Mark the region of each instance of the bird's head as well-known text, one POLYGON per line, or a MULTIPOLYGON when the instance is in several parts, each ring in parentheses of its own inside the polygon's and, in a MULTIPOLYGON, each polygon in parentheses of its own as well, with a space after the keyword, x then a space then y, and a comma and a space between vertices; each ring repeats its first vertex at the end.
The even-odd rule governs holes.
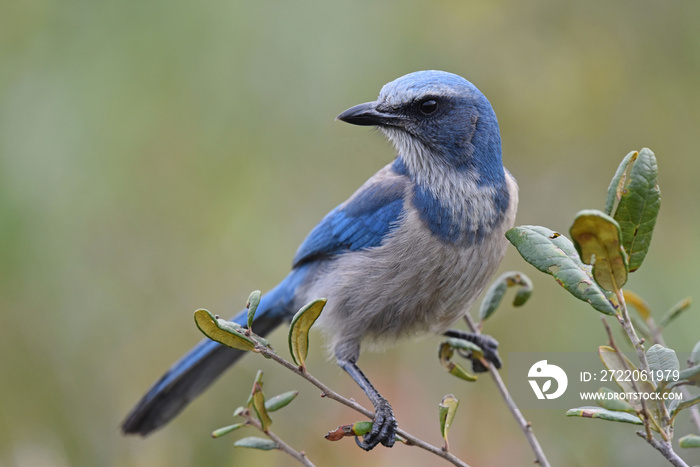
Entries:
POLYGON ((450 167, 469 170, 488 179, 488 172, 502 172, 500 134, 496 116, 488 100, 473 84, 458 75, 441 71, 418 71, 401 77, 387 84, 382 88, 376 101, 357 105, 341 113, 337 119, 353 124, 377 126, 392 141, 400 155, 411 165, 434 164, 439 161, 450 167))

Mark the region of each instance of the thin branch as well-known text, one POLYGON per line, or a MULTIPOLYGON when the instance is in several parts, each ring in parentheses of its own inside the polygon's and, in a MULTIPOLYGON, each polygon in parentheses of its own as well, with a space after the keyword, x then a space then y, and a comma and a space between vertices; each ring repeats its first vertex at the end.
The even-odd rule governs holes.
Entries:
MULTIPOLYGON (((300 368, 277 354, 270 348, 261 344, 256 342, 256 350, 267 358, 271 359, 293 372, 321 390, 323 397, 327 397, 336 401, 372 419, 374 418, 374 412, 367 409, 353 400, 344 397, 331 389, 319 380, 306 371, 302 371, 300 368)), ((434 446, 399 428, 396 433, 405 440, 407 445, 416 446, 434 454, 459 467, 469 467, 469 465, 451 453, 443 450, 439 447, 434 446)))
MULTIPOLYGON (((549 467, 550 465, 535 435, 530 422, 525 419, 509 393, 502 379, 498 370, 487 362, 482 361, 489 370, 493 379, 507 406, 513 415, 531 447, 536 457, 536 462, 543 467, 549 467)), ((464 318, 471 331, 476 333, 480 333, 480 329, 475 324, 469 313, 465 313, 464 318)))
POLYGON ((650 370, 642 340, 637 336, 636 331, 631 321, 623 294, 620 288, 615 292, 619 303, 622 314, 618 319, 635 349, 642 368, 648 374, 650 370))
POLYGON ((294 458, 306 467, 316 467, 306 456, 304 452, 299 452, 297 451, 286 443, 278 436, 270 430, 265 431, 262 426, 262 424, 251 416, 249 410, 244 416, 246 419, 246 423, 253 426, 266 435, 273 441, 276 443, 278 449, 294 458))
POLYGON ((288 369, 309 382, 321 390, 323 397, 327 397, 336 401, 372 419, 375 413, 367 409, 353 400, 345 398, 331 389, 307 371, 303 371, 296 365, 288 361, 274 352, 271 348, 258 344, 255 349, 265 357, 271 359, 288 369))
POLYGON ((670 441, 659 441, 653 438, 647 439, 644 433, 640 431, 637 431, 636 434, 647 441, 650 445, 656 449, 673 465, 677 467, 689 467, 687 463, 683 459, 678 456, 673 449, 670 441))
MULTIPOLYGON (((610 327, 604 317, 600 317, 608 336, 610 347, 612 347, 626 371, 631 372, 627 361, 619 349, 615 341, 610 327)), ((649 414, 644 398, 640 399, 642 408, 641 412, 641 417, 644 424, 646 435, 646 441, 653 439, 650 427, 649 414)), ((630 381, 632 387, 636 393, 640 393, 640 392, 633 378, 630 381)), ((647 372, 648 370, 648 364, 647 366, 647 372)))

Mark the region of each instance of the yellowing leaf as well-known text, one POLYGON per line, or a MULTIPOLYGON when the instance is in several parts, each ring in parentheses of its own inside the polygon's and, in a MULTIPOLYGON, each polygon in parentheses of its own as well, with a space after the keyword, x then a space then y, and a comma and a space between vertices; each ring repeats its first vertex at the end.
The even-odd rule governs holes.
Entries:
POLYGON ((255 342, 245 335, 245 330, 237 324, 218 318, 206 309, 200 309, 194 312, 195 322, 200 331, 212 340, 232 348, 247 351, 253 351, 255 348, 255 342))
POLYGON ((256 385, 256 389, 253 393, 252 404, 255 412, 258 418, 261 423, 263 431, 267 431, 272 422, 265 407, 265 399, 264 395, 260 386, 256 385))
POLYGON ((651 311, 648 305, 640 296, 633 292, 627 289, 623 290, 623 295, 626 303, 634 307, 645 322, 651 317, 651 311))
POLYGON ((453 394, 449 394, 444 397, 439 405, 439 417, 441 434, 445 442, 444 450, 449 451, 448 433, 456 413, 457 408, 459 404, 459 400, 455 398, 453 394))
POLYGON ((439 348, 439 360, 443 367, 452 375, 464 380, 472 382, 477 380, 478 378, 464 369, 460 364, 450 361, 454 354, 454 348, 460 348, 474 352, 481 352, 480 348, 474 344, 465 340, 451 338, 446 342, 442 343, 439 348), (460 340, 460 344, 464 343, 464 346, 452 345, 460 340))
POLYGON ((609 216, 600 211, 594 210, 584 210, 577 215, 570 230, 570 234, 582 261, 587 264, 593 264, 593 275, 597 283, 603 288, 610 291, 620 290, 627 281, 627 261, 626 254, 621 246, 620 229, 616 221, 609 216))
POLYGON ((272 422, 267 412, 265 404, 265 398, 262 390, 263 384, 262 378, 264 373, 260 370, 257 371, 253 387, 247 403, 248 406, 252 406, 261 424, 263 431, 267 431, 272 422))
POLYGON ((289 329, 288 340, 291 354, 295 363, 305 370, 305 360, 308 354, 308 334, 311 327, 320 315, 325 305, 327 300, 322 298, 314 300, 300 309, 293 318, 289 329))

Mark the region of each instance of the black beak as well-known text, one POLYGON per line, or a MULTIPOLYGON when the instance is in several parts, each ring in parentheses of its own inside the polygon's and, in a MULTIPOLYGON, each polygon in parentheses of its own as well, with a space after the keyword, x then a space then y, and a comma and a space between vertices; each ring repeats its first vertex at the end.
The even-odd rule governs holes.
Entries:
POLYGON ((336 117, 336 120, 340 120, 351 124, 365 126, 377 126, 395 124, 396 120, 401 117, 390 113, 386 113, 378 110, 379 102, 375 101, 361 104, 354 106, 346 110, 336 117))

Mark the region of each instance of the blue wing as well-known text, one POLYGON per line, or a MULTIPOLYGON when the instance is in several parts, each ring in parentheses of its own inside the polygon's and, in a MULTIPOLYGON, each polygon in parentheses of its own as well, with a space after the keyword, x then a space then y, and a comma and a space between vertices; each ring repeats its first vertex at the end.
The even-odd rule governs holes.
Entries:
POLYGON ((294 259, 293 266, 297 267, 305 263, 351 251, 362 250, 380 245, 385 237, 398 225, 404 205, 404 195, 408 178, 401 176, 392 176, 365 185, 348 201, 332 210, 310 233, 300 246, 294 259))

